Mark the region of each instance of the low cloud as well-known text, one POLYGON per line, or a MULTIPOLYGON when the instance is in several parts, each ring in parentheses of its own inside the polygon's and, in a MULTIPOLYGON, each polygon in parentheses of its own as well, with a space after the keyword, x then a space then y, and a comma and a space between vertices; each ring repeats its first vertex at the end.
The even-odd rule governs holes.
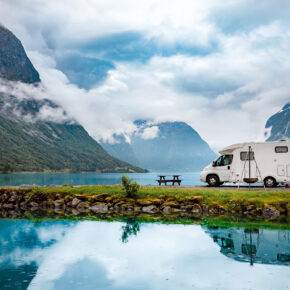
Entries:
POLYGON ((154 138, 158 137, 159 131, 159 130, 158 126, 153 126, 151 127, 145 128, 140 135, 141 135, 142 138, 146 140, 150 139, 154 139, 154 138))

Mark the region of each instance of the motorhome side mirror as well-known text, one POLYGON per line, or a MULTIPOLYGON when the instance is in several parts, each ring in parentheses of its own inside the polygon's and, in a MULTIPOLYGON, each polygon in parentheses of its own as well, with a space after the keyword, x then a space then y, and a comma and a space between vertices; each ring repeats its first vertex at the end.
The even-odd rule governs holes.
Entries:
POLYGON ((216 161, 213 161, 212 164, 213 167, 216 167, 216 161))

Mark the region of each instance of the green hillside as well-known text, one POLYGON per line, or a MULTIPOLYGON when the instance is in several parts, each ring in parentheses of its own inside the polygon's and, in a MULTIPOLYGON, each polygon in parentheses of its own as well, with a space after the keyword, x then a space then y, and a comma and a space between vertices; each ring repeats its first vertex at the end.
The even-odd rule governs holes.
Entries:
POLYGON ((24 124, 7 119, 0 115, 0 172, 18 171, 36 171, 40 172, 48 170, 55 171, 70 171, 74 172, 85 171, 117 172, 144 171, 141 169, 130 165, 112 157, 94 140, 88 134, 81 125, 59 124, 48 122, 41 124, 24 124))
MULTIPOLYGON (((68 117, 61 107, 49 100, 45 99, 36 99, 31 96, 22 97, 20 91, 20 96, 10 95, 7 89, 0 87, 0 173, 7 172, 35 171, 40 172, 46 171, 95 172, 146 172, 146 170, 136 167, 110 156, 93 138, 89 136, 85 129, 74 120, 68 117), (52 112, 62 111, 66 121, 60 121, 56 118, 45 119, 41 114, 42 110, 48 110, 52 112)), ((36 88, 41 85, 39 75, 28 58, 21 43, 12 32, 1 26, 0 27, 0 76, 2 84, 8 83, 10 89, 19 82, 27 84, 33 84, 36 88)))

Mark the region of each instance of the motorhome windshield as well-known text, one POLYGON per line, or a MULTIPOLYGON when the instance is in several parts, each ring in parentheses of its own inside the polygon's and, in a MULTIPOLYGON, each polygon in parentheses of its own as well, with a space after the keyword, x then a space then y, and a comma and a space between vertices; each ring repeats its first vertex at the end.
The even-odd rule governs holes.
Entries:
POLYGON ((233 159, 233 155, 231 154, 224 154, 226 155, 222 155, 216 160, 215 164, 217 164, 214 166, 226 166, 231 164, 233 159))

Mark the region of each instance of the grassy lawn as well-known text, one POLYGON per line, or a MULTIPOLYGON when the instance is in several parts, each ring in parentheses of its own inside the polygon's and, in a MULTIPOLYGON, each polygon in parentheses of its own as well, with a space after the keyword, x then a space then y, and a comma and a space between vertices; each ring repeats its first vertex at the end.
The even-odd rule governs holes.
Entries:
MULTIPOLYGON (((185 201, 194 196, 199 196, 202 200, 203 204, 208 204, 217 203, 221 205, 231 204, 237 202, 242 205, 254 204, 258 207, 261 207, 265 204, 290 203, 290 191, 284 191, 244 190, 217 190, 209 188, 201 189, 172 188, 164 187, 150 187, 142 186, 136 196, 137 199, 142 198, 151 199, 158 198, 171 197, 179 201, 185 201)), ((40 188, 45 193, 53 193, 78 194, 88 195, 109 194, 121 198, 125 196, 124 191, 120 185, 114 186, 94 186, 72 187, 46 188, 40 188)))

